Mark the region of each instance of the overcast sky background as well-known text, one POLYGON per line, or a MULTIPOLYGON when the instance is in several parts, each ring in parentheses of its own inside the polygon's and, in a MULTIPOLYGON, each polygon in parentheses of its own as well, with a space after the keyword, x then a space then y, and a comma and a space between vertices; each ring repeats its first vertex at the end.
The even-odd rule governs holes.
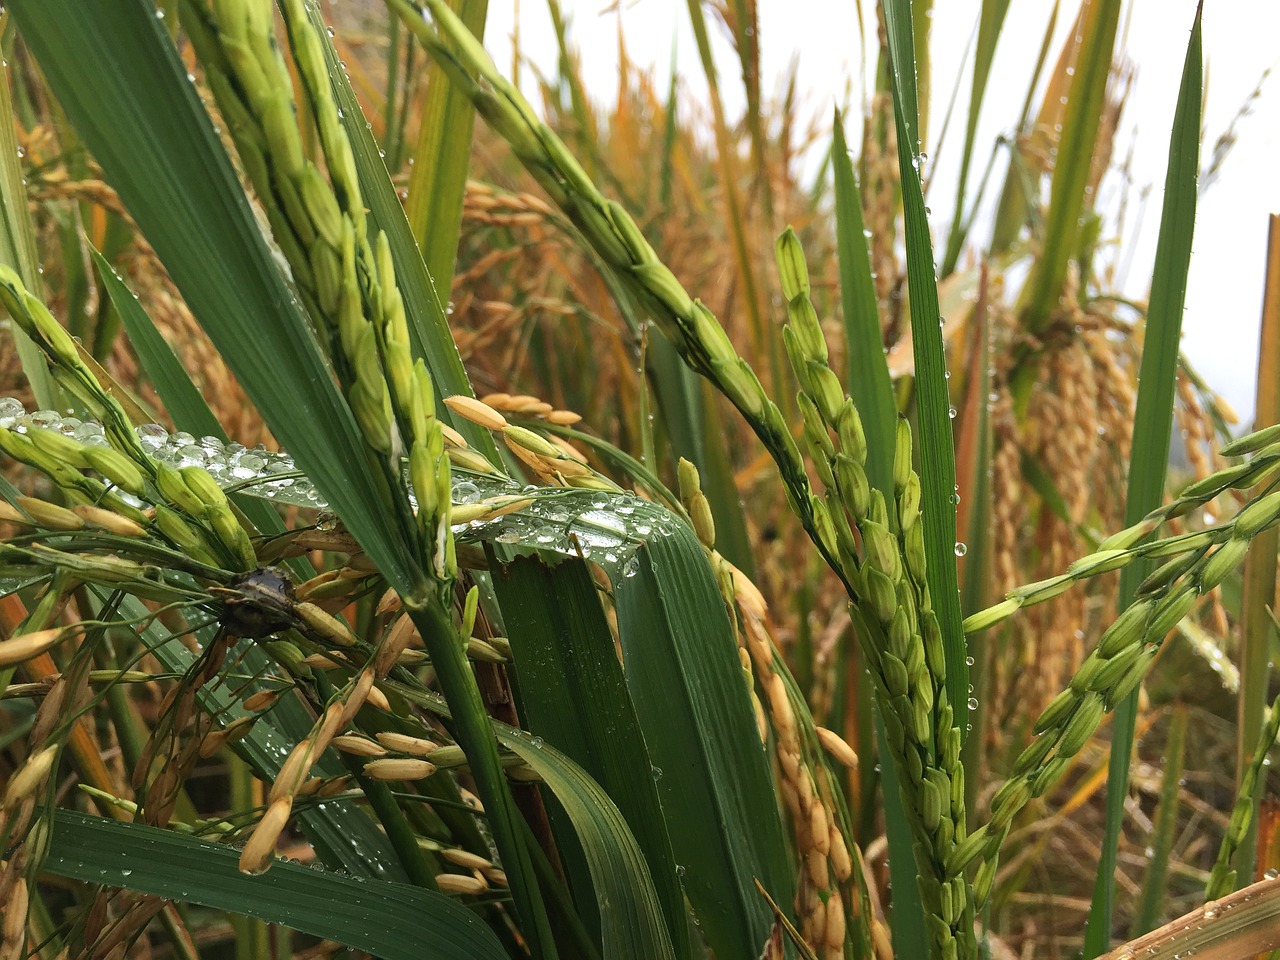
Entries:
MULTIPOLYGON (((1201 197, 1184 322, 1184 348, 1194 365, 1248 422, 1253 406, 1268 213, 1280 211, 1280 76, 1266 81, 1248 116, 1237 123, 1237 142, 1216 181, 1201 197)), ((1133 0, 1121 22, 1122 40, 1137 73, 1118 133, 1116 157, 1132 152, 1135 190, 1151 187, 1135 245, 1132 211, 1124 239, 1133 247, 1123 293, 1145 299, 1154 255, 1172 115, 1195 6, 1194 0, 1133 0)), ((850 89, 855 111, 864 98, 856 4, 850 0, 759 0, 763 92, 766 97, 781 96, 781 78, 796 57, 804 120, 827 117, 850 89)), ((685 98, 705 103, 706 86, 683 0, 633 0, 616 5, 608 0, 561 0, 581 62, 589 95, 604 103, 616 92, 620 17, 631 61, 667 76, 674 45, 685 98)), ((1280 4, 1269 0, 1209 0, 1203 19, 1207 80, 1201 167, 1207 164, 1214 145, 1280 55, 1280 4)), ((997 137, 1008 132, 1019 115, 1030 73, 1053 7, 1052 0, 1014 0, 1004 25, 978 131, 973 186, 997 137)), ((956 118, 965 116, 972 68, 965 56, 980 5, 975 0, 940 0, 935 6, 933 34, 934 63, 930 137, 936 139, 957 81, 956 118)), ((518 20, 521 51, 544 73, 555 73, 556 43, 545 5, 537 0, 490 4, 486 45, 503 71, 511 69, 511 36, 518 20)), ((927 144, 933 182, 931 189, 935 250, 945 237, 958 171, 962 131, 957 125, 939 154, 934 143, 927 144)), ((735 56, 721 29, 712 33, 726 109, 737 118, 745 105, 735 56)), ((1064 0, 1052 50, 1055 57, 1078 9, 1078 2, 1064 0)), ((874 55, 868 51, 867 67, 874 70, 874 55)))

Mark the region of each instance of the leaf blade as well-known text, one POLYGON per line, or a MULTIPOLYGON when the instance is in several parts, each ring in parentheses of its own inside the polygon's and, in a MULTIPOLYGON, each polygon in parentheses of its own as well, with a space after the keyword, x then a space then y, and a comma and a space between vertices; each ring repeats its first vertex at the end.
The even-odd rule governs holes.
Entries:
MULTIPOLYGON (((1160 505, 1163 497, 1171 436, 1177 362, 1196 211, 1202 100, 1201 10, 1198 6, 1184 64, 1171 136, 1164 196, 1141 365, 1124 523, 1131 524, 1160 505)), ((1100 863, 1085 935, 1084 957, 1096 957, 1108 948, 1112 923, 1115 865, 1127 791, 1130 757, 1136 723, 1137 697, 1136 690, 1115 709, 1107 788, 1107 816, 1100 863)), ((1121 612, 1132 603, 1138 586, 1150 569, 1150 563, 1132 563, 1122 572, 1117 607, 1121 612)))
POLYGON ((507 955, 489 928, 462 906, 437 893, 387 881, 351 879, 277 861, 267 875, 255 876, 240 873, 236 849, 136 823, 111 821, 61 809, 56 812, 51 847, 43 868, 50 873, 91 883, 117 886, 278 923, 370 953, 386 960, 506 960, 507 955))

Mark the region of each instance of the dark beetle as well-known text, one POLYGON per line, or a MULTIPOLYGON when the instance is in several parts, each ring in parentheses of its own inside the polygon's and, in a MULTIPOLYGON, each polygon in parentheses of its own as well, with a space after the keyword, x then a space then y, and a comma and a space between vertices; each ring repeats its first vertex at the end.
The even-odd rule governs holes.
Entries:
POLYGON ((293 581, 289 574, 279 567, 267 566, 256 569, 233 580, 225 587, 214 588, 210 591, 223 599, 224 607, 220 622, 230 635, 258 640, 294 625, 294 607, 296 600, 293 581))

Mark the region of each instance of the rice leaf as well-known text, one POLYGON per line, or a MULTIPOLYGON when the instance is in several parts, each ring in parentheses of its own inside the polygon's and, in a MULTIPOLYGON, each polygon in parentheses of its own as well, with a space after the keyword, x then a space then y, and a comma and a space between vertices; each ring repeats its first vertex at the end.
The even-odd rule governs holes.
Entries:
MULTIPOLYGON (((992 543, 993 490, 991 481, 993 446, 990 411, 991 363, 987 268, 982 266, 978 292, 969 323, 970 337, 959 425, 960 435, 957 452, 957 495, 961 498, 957 508, 957 527, 969 548, 961 564, 961 606, 966 615, 984 608, 991 599, 990 578, 992 543)), ((973 729, 961 757, 966 767, 966 810, 976 810, 986 726, 991 721, 990 710, 979 710, 969 714, 973 729)), ((970 673, 974 698, 980 706, 987 701, 991 687, 988 651, 993 650, 991 637, 980 635, 968 640, 976 666, 970 673)))
MULTIPOLYGON (((1162 503, 1168 459, 1180 337, 1196 210, 1202 100, 1201 14, 1197 7, 1181 79, 1170 142, 1168 165, 1141 364, 1125 513, 1125 525, 1132 524, 1162 503)), ((1125 804, 1137 706, 1136 690, 1115 709, 1107 788, 1107 815, 1099 870, 1085 936, 1085 958, 1096 957, 1107 949, 1111 935, 1116 857, 1125 804)), ((1117 607, 1120 612, 1129 607, 1142 580, 1150 571, 1150 562, 1129 564, 1122 573, 1117 607)))
POLYGON ((1280 947, 1280 885, 1273 881, 1263 881, 1196 909, 1152 932, 1108 953, 1103 960, 1127 960, 1138 956, 1146 960, 1184 960, 1193 956, 1198 960, 1233 960, 1261 955, 1280 947))
MULTIPOLYGON (((17 125, 12 103, 10 69, 7 59, 0 69, 0 262, 14 268, 29 291, 42 291, 42 282, 39 273, 39 255, 28 208, 20 154, 16 138, 17 125)), ((32 388, 36 401, 43 409, 55 408, 54 385, 42 355, 26 334, 15 326, 10 326, 9 332, 17 348, 23 372, 32 388)))
POLYGON ((846 377, 847 388, 858 409, 866 435, 868 452, 866 468, 869 482, 890 500, 893 494, 892 467, 897 411, 889 369, 885 357, 880 315, 874 284, 862 210, 862 201, 844 132, 842 114, 836 111, 833 127, 832 164, 834 179, 837 249, 840 271, 841 301, 848 355, 846 377))
MULTIPOLYGON (((518 755, 554 793, 573 823, 584 852, 599 901, 611 908, 602 913, 605 943, 618 944, 619 954, 603 954, 603 960, 664 960, 673 956, 665 931, 651 876, 640 847, 615 803, 585 771, 549 743, 536 743, 533 737, 495 720, 491 723, 499 744, 518 755)), ((452 715, 443 698, 415 687, 389 681, 386 686, 412 702, 443 717, 452 715)))
POLYGON ((778 904, 791 906, 794 880, 786 850, 767 756, 762 748, 730 625, 700 544, 688 527, 679 522, 670 536, 653 536, 634 557, 634 573, 615 585, 619 635, 627 684, 647 743, 676 859, 686 868, 683 885, 709 945, 721 957, 759 956, 773 924, 773 914, 754 886, 757 877, 778 904))
MULTIPOLYGON (((836 112, 833 128, 832 163, 834 178, 837 245, 847 356, 846 386, 861 415, 868 451, 866 467, 869 483, 893 502, 893 464, 897 408, 883 344, 879 311, 864 228, 862 202, 844 134, 842 116, 836 112)), ((923 907, 915 880, 914 842, 897 783, 898 773, 877 715, 875 722, 890 869, 894 884, 894 907, 891 918, 895 948, 903 955, 926 957, 929 949, 923 907)), ((874 690, 863 670, 856 671, 860 700, 874 698, 874 690)))
POLYGON ((466 907, 438 893, 388 881, 343 877, 288 862, 276 862, 268 873, 257 877, 239 872, 237 849, 137 823, 116 822, 61 809, 56 812, 45 870, 57 876, 149 894, 276 923, 389 960, 501 960, 508 958, 492 931, 466 907))
MULTIPOLYGON (((551 566, 534 557, 518 557, 495 572, 494 584, 516 663, 517 691, 523 724, 582 767, 615 802, 645 856, 674 956, 691 957, 686 910, 649 756, 597 592, 584 561, 571 560, 551 566)), ((604 956, 623 956, 631 946, 640 946, 633 933, 614 928, 610 931, 629 939, 604 943, 604 956)), ((584 919, 597 911, 588 877, 585 886, 572 889, 584 919)), ((645 942, 660 942, 659 934, 648 930, 645 942)), ((563 859, 567 848, 557 830, 558 845, 563 859)))
POLYGON ((213 436, 226 443, 228 438, 223 428, 186 372, 172 349, 141 306, 136 297, 106 259, 97 249, 90 246, 90 253, 98 269, 104 290, 121 319, 129 339, 143 367, 178 429, 198 437, 213 436))
MULTIPOLYGON (((928 582, 944 642, 948 698, 961 718, 969 698, 967 652, 961 620, 956 556, 964 551, 956 536, 954 452, 945 354, 931 240, 921 185, 921 156, 917 125, 917 98, 909 0, 891 0, 884 5, 899 148, 908 284, 915 365, 919 429, 918 441, 928 582)), ((958 724, 964 739, 968 724, 958 724)))

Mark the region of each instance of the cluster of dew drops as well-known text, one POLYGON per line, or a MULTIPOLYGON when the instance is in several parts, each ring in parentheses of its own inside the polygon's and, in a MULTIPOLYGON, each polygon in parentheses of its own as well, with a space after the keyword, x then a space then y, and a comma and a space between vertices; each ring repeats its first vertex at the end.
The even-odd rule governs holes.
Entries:
MULTIPOLYGON (((475 521, 455 527, 455 535, 470 539, 525 545, 588 559, 628 579, 640 570, 635 551, 650 537, 674 534, 678 520, 660 507, 634 496, 593 491, 567 491, 518 485, 510 481, 455 474, 451 501, 464 505, 497 496, 527 492, 533 501, 519 512, 488 521, 475 521)), ((175 467, 197 466, 204 469, 222 486, 285 504, 323 510, 329 506, 321 494, 287 454, 208 437, 198 438, 187 432, 170 432, 156 423, 134 428, 140 443, 149 456, 175 467)), ((109 446, 102 424, 52 410, 28 411, 16 398, 0 398, 0 426, 22 434, 32 429, 51 429, 88 446, 109 446)))

